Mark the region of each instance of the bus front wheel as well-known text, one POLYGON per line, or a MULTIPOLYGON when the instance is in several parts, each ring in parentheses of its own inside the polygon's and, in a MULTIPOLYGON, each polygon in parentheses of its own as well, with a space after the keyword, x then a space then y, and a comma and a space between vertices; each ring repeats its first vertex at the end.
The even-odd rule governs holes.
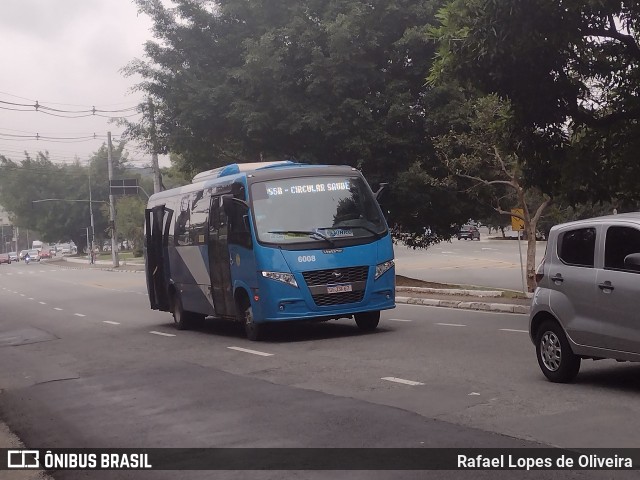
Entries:
POLYGON ((380 315, 380 311, 372 311, 368 312, 364 312, 355 314, 355 320, 357 325, 361 330, 366 331, 372 331, 376 329, 379 323, 380 315))
POLYGON ((251 305, 244 306, 244 307, 242 320, 247 338, 251 341, 258 341, 262 339, 264 332, 265 327, 263 324, 257 323, 254 320, 253 311, 251 305))

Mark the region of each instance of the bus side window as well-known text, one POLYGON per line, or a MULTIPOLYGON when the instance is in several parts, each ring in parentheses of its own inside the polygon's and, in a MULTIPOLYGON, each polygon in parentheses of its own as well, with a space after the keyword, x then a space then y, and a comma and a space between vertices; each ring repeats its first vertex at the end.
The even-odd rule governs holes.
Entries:
POLYGON ((236 244, 248 248, 252 248, 252 240, 250 231, 248 228, 248 211, 245 206, 244 206, 236 202, 231 209, 228 217, 229 233, 229 244, 236 244))
POLYGON ((189 236, 189 230, 191 222, 190 219, 190 195, 187 194, 181 197, 178 212, 176 217, 175 232, 174 231, 176 245, 191 245, 191 240, 189 236))
POLYGON ((210 193, 207 191, 199 191, 192 194, 191 209, 189 232, 190 241, 192 245, 201 245, 206 243, 208 214, 210 202, 210 193))

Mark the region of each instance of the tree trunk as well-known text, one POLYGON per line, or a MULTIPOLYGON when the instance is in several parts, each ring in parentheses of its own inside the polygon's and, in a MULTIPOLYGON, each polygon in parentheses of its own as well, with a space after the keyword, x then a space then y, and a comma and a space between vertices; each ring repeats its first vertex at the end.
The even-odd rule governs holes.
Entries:
POLYGON ((536 269, 536 226, 537 222, 531 222, 526 226, 528 227, 526 231, 527 235, 526 269, 525 271, 526 275, 527 292, 533 292, 537 286, 535 277, 536 269))

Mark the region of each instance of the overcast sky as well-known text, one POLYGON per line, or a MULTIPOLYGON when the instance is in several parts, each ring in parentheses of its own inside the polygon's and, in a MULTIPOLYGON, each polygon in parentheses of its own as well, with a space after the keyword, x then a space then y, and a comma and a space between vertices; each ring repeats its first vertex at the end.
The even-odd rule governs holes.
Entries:
MULTIPOLYGON (((124 77, 120 70, 134 58, 142 58, 144 41, 152 39, 151 22, 147 16, 139 13, 131 0, 2 0, 0 12, 0 121, 0 153, 17 161, 23 159, 25 150, 34 155, 39 151, 48 151, 54 162, 71 162, 76 155, 85 161, 106 141, 104 137, 89 141, 67 140, 27 140, 9 135, 35 135, 55 137, 80 137, 95 134, 106 136, 108 130, 116 138, 123 128, 108 123, 108 119, 94 116, 83 118, 62 118, 35 112, 33 108, 13 105, 4 102, 33 105, 37 101, 42 105, 63 110, 84 110, 93 108, 107 110, 125 109, 134 106, 142 100, 142 94, 130 91, 138 79, 124 77), (15 108, 29 111, 14 111, 5 108, 15 108)), ((149 156, 130 144, 129 157, 138 160, 137 165, 148 163, 149 156)))

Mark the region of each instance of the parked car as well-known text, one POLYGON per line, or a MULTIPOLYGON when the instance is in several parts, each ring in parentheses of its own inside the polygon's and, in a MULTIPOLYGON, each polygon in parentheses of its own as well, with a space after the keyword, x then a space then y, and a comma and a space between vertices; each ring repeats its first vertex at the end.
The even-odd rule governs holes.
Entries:
POLYGON ((28 251, 29 250, 21 250, 19 254, 19 260, 23 260, 28 251))
POLYGON ((11 261, 14 262, 18 262, 19 260, 19 258, 17 252, 9 252, 8 254, 11 261))
POLYGON ((8 264, 11 264, 11 260, 8 253, 0 253, 0 264, 4 263, 8 264))
POLYGON ((480 234, 479 230, 476 226, 470 225, 463 225, 460 229, 457 235, 457 240, 464 239, 476 240, 474 239, 480 240, 480 234))
POLYGON ((545 255, 536 275, 538 286, 534 294, 530 316, 530 337, 535 346, 538 363, 545 376, 552 382, 571 382, 578 374, 582 359, 614 359, 620 361, 640 361, 640 326, 637 312, 640 289, 640 212, 582 220, 555 226, 550 231, 545 255))
POLYGON ((31 261, 40 261, 41 258, 39 250, 35 249, 32 249, 28 251, 29 256, 31 261))

